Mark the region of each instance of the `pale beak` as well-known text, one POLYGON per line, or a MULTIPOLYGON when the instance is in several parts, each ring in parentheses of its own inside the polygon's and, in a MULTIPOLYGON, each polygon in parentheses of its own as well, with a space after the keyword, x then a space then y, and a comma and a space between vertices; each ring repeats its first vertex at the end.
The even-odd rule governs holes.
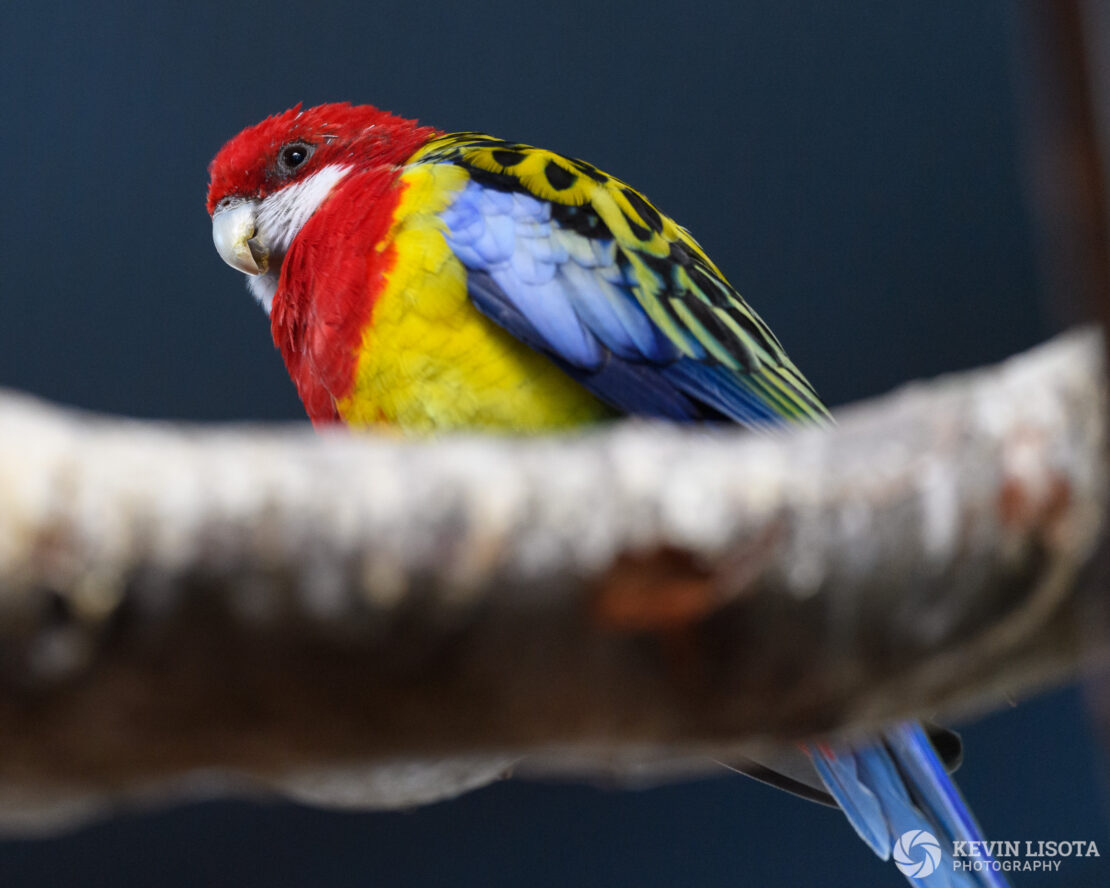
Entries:
POLYGON ((231 266, 251 276, 267 272, 269 251, 256 236, 256 202, 244 201, 218 209, 212 216, 213 240, 219 255, 231 266))

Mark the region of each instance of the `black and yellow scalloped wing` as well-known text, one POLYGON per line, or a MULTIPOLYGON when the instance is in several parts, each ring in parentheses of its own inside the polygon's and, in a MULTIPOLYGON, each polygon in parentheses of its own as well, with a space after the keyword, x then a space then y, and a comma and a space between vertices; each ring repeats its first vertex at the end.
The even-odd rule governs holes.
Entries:
MULTIPOLYGON (((552 152, 475 133, 455 133, 430 141, 409 163, 452 163, 466 168, 472 183, 449 219, 449 234, 460 238, 458 251, 471 274, 471 295, 478 307, 531 344, 560 358, 575 376, 620 408, 640 413, 643 398, 623 394, 630 386, 645 385, 647 370, 713 411, 753 425, 776 419, 822 421, 829 415, 811 386, 792 363, 774 334, 722 275, 692 236, 633 188, 587 163, 552 152), (521 251, 551 252, 537 237, 516 237, 505 256, 470 251, 458 230, 465 219, 468 232, 473 229, 477 222, 504 232, 508 219, 518 232, 541 231, 542 224, 557 227, 549 239, 559 248, 564 270, 558 287, 543 279, 540 292, 557 320, 566 301, 587 332, 604 326, 600 308, 629 312, 618 300, 633 300, 673 349, 642 347, 630 354, 615 344, 620 360, 640 367, 607 368, 610 378, 619 369, 617 382, 600 377, 594 349, 581 349, 563 324, 546 324, 533 305, 514 330, 514 310, 537 298, 528 288, 532 281, 500 269, 521 264, 521 251), (516 194, 519 198, 510 205, 504 196, 516 194)), ((613 337, 600 336, 602 343, 614 348, 613 337)), ((671 416, 676 411, 661 409, 657 414, 671 416)))

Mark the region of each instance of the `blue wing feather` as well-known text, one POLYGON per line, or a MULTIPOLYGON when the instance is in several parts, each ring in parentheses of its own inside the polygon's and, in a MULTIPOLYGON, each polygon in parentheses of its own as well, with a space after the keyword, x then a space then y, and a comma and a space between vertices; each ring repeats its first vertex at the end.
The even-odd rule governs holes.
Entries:
POLYGON ((770 399, 729 368, 687 356, 651 319, 635 292, 641 285, 621 256, 613 238, 588 237, 562 228, 552 221, 551 204, 524 194, 511 194, 471 181, 440 216, 448 244, 467 270, 470 298, 477 308, 516 337, 555 359, 567 372, 600 397, 624 412, 682 421, 726 419, 756 428, 782 422, 785 417, 770 399))
POLYGON ((468 274, 468 286, 471 300, 480 311, 515 337, 533 347, 551 354, 551 358, 567 373, 587 386, 605 401, 628 413, 673 421, 693 421, 704 417, 705 410, 670 383, 652 365, 619 360, 610 355, 599 363, 588 367, 573 363, 564 356, 550 352, 547 340, 518 308, 505 298, 504 291, 488 272, 470 270, 468 274))
POLYGON ((722 366, 707 364, 686 357, 661 369, 662 375, 703 403, 710 405, 725 416, 753 428, 765 428, 780 425, 784 419, 764 397, 753 391, 729 369, 722 366))

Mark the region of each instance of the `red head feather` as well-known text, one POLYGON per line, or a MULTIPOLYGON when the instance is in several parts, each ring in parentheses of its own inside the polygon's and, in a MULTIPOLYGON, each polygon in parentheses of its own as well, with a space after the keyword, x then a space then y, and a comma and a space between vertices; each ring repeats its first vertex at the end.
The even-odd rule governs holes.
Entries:
POLYGON ((330 103, 303 110, 300 104, 246 129, 222 147, 209 166, 210 182, 207 198, 207 209, 210 215, 222 199, 229 197, 260 199, 288 184, 293 178, 300 179, 329 164, 338 163, 358 168, 399 164, 438 131, 369 105, 330 103), (278 161, 280 150, 292 143, 302 143, 310 148, 310 156, 292 174, 282 169, 278 161))

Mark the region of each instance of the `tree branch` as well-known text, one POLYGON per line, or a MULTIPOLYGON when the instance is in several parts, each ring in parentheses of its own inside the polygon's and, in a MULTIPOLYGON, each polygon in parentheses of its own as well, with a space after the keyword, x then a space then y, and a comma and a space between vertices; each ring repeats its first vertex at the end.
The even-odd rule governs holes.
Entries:
POLYGON ((213 768, 319 801, 371 805, 414 804, 494 778, 523 754, 561 752, 577 771, 623 772, 646 760, 648 774, 665 774, 666 763, 828 732, 863 730, 897 717, 980 708, 1065 678, 1110 646, 1106 622, 1085 620, 1092 584, 1079 581, 1099 531, 1104 498, 1103 359, 1096 333, 1072 333, 997 367, 914 386, 845 412, 835 430, 803 430, 776 438, 632 422, 574 438, 407 440, 288 429, 199 429, 81 416, 9 394, 0 403, 0 819, 59 818, 84 811, 102 797, 213 768))

